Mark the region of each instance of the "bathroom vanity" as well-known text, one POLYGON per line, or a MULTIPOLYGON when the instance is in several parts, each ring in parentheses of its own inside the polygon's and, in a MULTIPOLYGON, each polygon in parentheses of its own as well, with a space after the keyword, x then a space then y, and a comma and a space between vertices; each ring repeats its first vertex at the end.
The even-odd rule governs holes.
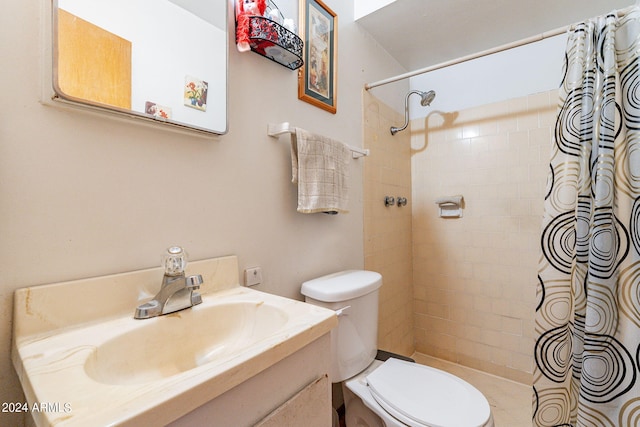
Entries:
POLYGON ((210 425, 213 420, 217 426, 282 425, 282 420, 304 420, 304 426, 323 426, 331 424, 331 396, 328 378, 330 354, 329 332, 337 323, 336 314, 330 310, 239 286, 237 257, 232 256, 193 262, 186 268, 189 273, 204 276, 200 289, 202 303, 187 309, 149 319, 134 319, 134 309, 157 293, 162 279, 162 269, 156 268, 108 276, 20 289, 15 294, 12 360, 21 382, 34 423, 38 426, 137 425, 166 425, 177 426, 210 425))

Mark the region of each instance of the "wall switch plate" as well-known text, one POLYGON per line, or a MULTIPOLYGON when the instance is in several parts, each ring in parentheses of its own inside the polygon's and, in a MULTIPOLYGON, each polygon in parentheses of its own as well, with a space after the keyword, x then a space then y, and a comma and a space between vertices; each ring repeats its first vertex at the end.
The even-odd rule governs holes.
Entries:
POLYGON ((262 283, 262 271, 260 267, 254 267, 252 268, 248 268, 244 270, 244 282, 245 286, 254 286, 262 283))

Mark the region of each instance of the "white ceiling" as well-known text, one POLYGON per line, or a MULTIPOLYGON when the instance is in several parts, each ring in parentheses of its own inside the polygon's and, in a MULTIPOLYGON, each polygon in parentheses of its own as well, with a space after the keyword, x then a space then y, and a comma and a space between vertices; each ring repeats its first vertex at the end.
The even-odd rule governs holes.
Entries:
POLYGON ((397 60, 408 70, 415 70, 533 36, 634 4, 636 0, 398 0, 357 21, 397 60))

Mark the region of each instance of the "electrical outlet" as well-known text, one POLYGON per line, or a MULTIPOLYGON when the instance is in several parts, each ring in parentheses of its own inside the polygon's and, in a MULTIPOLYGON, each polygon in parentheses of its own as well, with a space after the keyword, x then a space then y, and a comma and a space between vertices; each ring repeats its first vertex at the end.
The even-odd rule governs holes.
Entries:
POLYGON ((262 271, 260 267, 254 267, 252 268, 248 268, 244 270, 244 282, 245 286, 254 286, 262 283, 262 271))

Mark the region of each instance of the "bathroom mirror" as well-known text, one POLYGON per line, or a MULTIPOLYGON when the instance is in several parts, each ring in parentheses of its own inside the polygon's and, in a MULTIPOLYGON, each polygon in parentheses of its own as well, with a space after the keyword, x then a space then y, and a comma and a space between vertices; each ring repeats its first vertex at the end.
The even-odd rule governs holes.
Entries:
POLYGON ((210 134, 223 134, 227 132, 227 57, 228 53, 227 0, 52 0, 53 28, 52 40, 53 78, 53 99, 156 122, 210 134))

